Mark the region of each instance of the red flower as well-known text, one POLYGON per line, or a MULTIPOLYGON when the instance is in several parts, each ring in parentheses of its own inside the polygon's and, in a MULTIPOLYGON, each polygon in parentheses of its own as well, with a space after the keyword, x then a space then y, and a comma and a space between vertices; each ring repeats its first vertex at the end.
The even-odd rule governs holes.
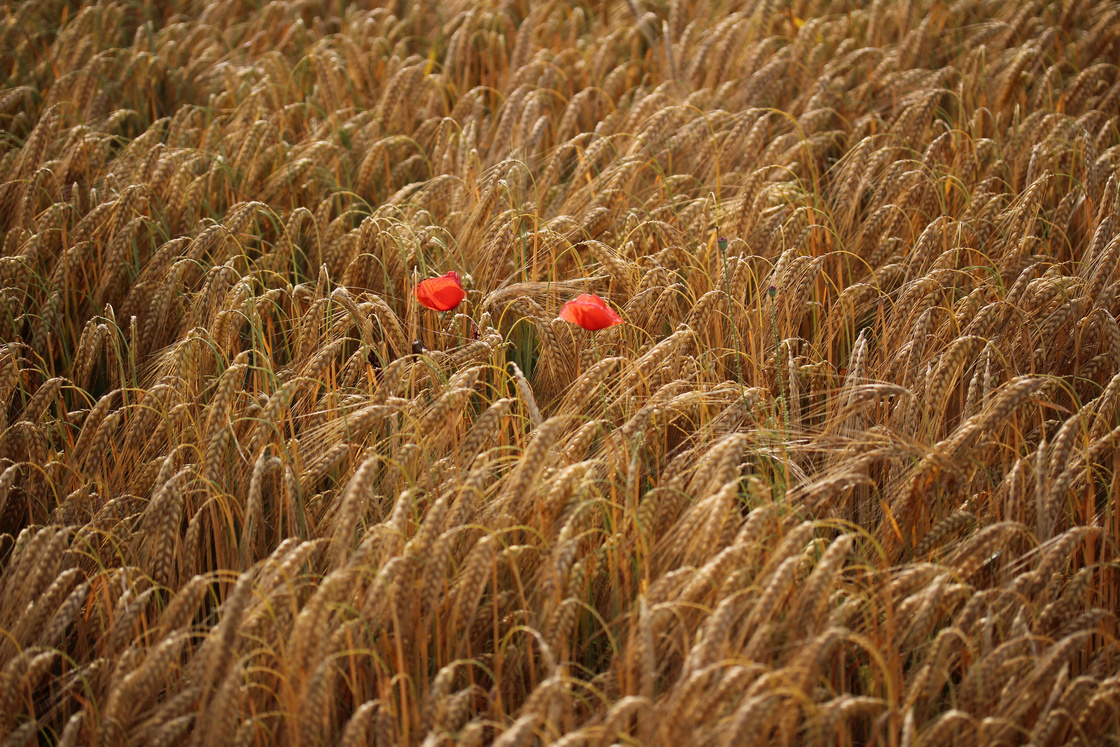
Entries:
POLYGON ((562 308, 559 314, 559 318, 579 326, 587 330, 599 330, 623 323, 619 315, 607 305, 603 299, 593 294, 583 294, 567 302, 562 308))
POLYGON ((460 282, 458 274, 453 270, 440 277, 432 278, 420 282, 416 288, 416 297, 419 303, 427 308, 438 311, 447 311, 453 309, 459 305, 466 295, 460 282))

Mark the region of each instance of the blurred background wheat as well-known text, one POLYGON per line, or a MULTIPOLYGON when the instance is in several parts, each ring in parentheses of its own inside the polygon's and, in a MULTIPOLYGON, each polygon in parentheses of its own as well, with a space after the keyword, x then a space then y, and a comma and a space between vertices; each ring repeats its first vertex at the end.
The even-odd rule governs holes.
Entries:
POLYGON ((321 0, 80 3, 26 0, 0 10, 0 739, 3 745, 535 745, 1099 745, 1119 738, 1120 656, 1117 634, 1120 465, 1120 4, 1112 0, 727 0, 348 2, 321 0), (555 318, 562 303, 585 291, 606 297, 627 323, 593 334, 555 318), (468 295, 457 311, 439 315, 416 304, 415 282, 455 269, 468 295))

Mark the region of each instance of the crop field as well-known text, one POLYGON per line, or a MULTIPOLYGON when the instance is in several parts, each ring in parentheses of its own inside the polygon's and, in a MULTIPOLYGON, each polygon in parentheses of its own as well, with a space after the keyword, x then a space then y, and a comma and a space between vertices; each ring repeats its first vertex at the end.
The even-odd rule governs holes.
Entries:
POLYGON ((0 8, 0 743, 18 745, 603 745, 1102 745, 1120 742, 1120 6, 1116 0, 400 0, 137 0, 90 3, 26 0, 0 8))

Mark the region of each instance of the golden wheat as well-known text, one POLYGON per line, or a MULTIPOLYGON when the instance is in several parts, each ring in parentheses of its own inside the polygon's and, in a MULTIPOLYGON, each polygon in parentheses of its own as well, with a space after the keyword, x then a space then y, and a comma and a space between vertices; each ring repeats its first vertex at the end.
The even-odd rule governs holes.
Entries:
POLYGON ((1120 738, 1116 573, 1120 364, 1120 116, 1120 6, 1115 1, 697 2, 508 3, 72 2, 23 0, 0 12, 0 614, 0 741, 88 744, 1103 744, 1120 738), (608 299, 627 324, 588 333, 555 318, 564 301, 587 291, 608 299), (417 303, 417 281, 457 270, 467 299, 443 316, 417 303))

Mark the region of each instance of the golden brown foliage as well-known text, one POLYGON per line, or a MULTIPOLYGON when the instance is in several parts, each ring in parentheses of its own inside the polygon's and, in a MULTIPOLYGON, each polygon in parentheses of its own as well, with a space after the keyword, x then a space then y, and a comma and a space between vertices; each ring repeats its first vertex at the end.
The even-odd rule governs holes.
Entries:
POLYGON ((1100 744, 1119 736, 1120 652, 1116 637, 1120 406, 1120 6, 1113 0, 879 0, 347 3, 319 0, 93 3, 27 0, 5 6, 0 27, 0 648, 0 735, 10 744, 474 744, 1100 744), (607 297, 628 323, 593 335, 555 319, 561 304, 583 291, 607 297), (437 315, 414 302, 415 282, 454 269, 462 275, 468 298, 455 312, 437 315))

